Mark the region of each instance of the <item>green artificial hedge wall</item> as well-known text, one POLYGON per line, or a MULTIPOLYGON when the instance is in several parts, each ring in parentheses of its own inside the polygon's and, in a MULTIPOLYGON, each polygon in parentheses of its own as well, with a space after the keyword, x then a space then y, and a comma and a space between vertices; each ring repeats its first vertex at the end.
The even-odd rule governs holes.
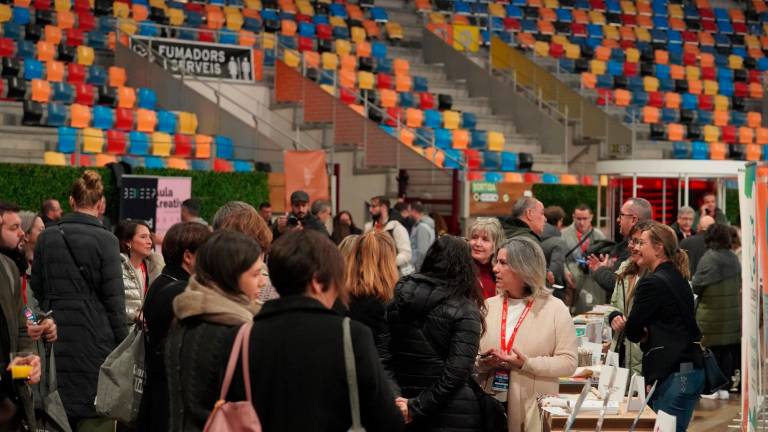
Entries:
MULTIPOLYGON (((535 184, 532 189, 532 194, 546 206, 555 205, 562 207, 565 212, 565 219, 562 225, 566 226, 572 224, 572 214, 575 207, 583 203, 589 205, 596 216, 597 208, 597 186, 572 186, 541 184, 535 184)), ((603 190, 603 204, 605 201, 605 187, 603 190)), ((596 219, 592 221, 596 224, 596 219)))
MULTIPOLYGON (((38 211, 44 199, 55 198, 60 201, 65 211, 69 211, 68 198, 72 183, 86 168, 59 167, 23 164, 0 164, 0 200, 14 203, 27 210, 38 211)), ((267 201, 269 196, 267 174, 262 172, 244 173, 224 173, 205 171, 190 171, 167 169, 156 169, 134 168, 133 174, 144 175, 192 177, 192 196, 200 200, 202 205, 201 216, 209 221, 217 209, 226 202, 233 200, 241 200, 256 206, 263 201, 267 201)), ((108 205, 107 215, 114 221, 117 219, 119 201, 115 190, 111 172, 105 168, 90 168, 99 172, 103 178, 108 205)))

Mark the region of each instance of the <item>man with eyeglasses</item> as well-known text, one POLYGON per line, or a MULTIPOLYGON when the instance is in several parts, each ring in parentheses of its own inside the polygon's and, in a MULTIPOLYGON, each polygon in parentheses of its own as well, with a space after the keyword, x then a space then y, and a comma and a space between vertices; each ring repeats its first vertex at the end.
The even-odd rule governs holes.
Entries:
POLYGON ((706 251, 707 247, 704 239, 707 231, 711 225, 715 224, 716 220, 711 216, 705 215, 701 217, 697 226, 697 233, 694 235, 687 238, 680 242, 679 247, 687 252, 689 260, 689 268, 692 277, 695 274, 699 261, 706 251))
POLYGON ((605 239, 604 234, 598 229, 594 229, 592 224, 593 212, 587 204, 580 204, 574 210, 572 215, 573 223, 562 231, 562 237, 566 244, 566 280, 570 288, 575 291, 574 307, 576 313, 591 309, 592 305, 605 303, 605 293, 589 275, 587 263, 587 252, 594 243, 605 239))
POLYGON ((606 255, 602 253, 599 257, 593 254, 588 257, 588 264, 592 278, 606 293, 606 298, 610 300, 616 281, 616 271, 623 261, 629 258, 630 252, 628 245, 629 234, 632 228, 639 222, 652 219, 653 210, 651 205, 647 200, 637 197, 632 197, 625 202, 622 206, 617 221, 620 233, 622 237, 622 241, 616 244, 610 254, 606 255))

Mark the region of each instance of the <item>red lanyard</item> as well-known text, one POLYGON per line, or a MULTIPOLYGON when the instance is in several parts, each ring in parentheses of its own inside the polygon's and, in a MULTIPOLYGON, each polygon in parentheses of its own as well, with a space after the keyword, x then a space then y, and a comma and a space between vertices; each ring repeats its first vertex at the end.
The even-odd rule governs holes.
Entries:
MULTIPOLYGON (((581 243, 581 248, 584 253, 586 253, 588 247, 589 241, 589 239, 586 239, 585 241, 581 243)), ((581 242, 581 238, 583 234, 578 231, 576 231, 578 241, 581 242)))
POLYGON ((514 343, 518 331, 521 325, 531 308, 533 303, 532 299, 527 302, 526 306, 514 328, 508 344, 506 338, 506 327, 508 311, 508 300, 505 299, 502 312, 501 333, 501 348, 504 353, 509 354, 514 343))

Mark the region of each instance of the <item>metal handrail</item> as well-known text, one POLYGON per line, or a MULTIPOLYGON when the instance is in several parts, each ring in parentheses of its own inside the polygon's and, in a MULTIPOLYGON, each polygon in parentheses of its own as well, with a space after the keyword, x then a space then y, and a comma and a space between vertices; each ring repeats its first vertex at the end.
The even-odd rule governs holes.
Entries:
MULTIPOLYGON (((237 101, 225 94, 221 92, 209 83, 210 81, 188 73, 182 63, 178 64, 182 82, 186 80, 190 80, 201 83, 206 89, 212 91, 221 110, 221 101, 225 100, 240 109, 251 114, 251 119, 254 123, 249 125, 258 131, 258 125, 261 121, 268 126, 272 130, 276 132, 291 142, 294 150, 312 150, 312 149, 279 128, 275 127, 270 120, 259 117, 249 108, 244 106, 237 101)), ((146 43, 144 39, 138 39, 129 34, 128 36, 132 43, 137 43, 145 47, 150 55, 149 61, 154 61, 154 57, 169 60, 152 48, 146 43)), ((257 100, 253 100, 257 105, 269 109, 269 107, 257 100)))

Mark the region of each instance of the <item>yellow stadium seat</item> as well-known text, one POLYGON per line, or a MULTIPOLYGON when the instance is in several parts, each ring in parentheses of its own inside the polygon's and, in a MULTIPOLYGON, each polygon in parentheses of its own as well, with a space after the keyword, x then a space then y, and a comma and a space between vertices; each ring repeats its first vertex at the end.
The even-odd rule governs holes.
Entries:
POLYGON ((168 17, 170 26, 182 26, 185 20, 185 15, 183 10, 174 8, 168 8, 166 13, 168 17))
POLYGON ((350 30, 350 38, 352 42, 357 43, 363 42, 366 40, 367 36, 365 29, 361 27, 355 26, 353 26, 350 30))
POLYGON ((83 146, 82 150, 86 153, 100 153, 103 151, 104 143, 104 133, 102 130, 94 128, 84 128, 82 132, 83 136, 83 146))
POLYGON ((329 52, 323 52, 321 55, 321 60, 322 68, 328 70, 334 70, 338 69, 338 63, 339 63, 337 55, 329 52))
POLYGON ((244 18, 242 14, 238 11, 226 14, 226 26, 228 30, 237 31, 241 30, 244 23, 244 18))
POLYGON ((90 66, 93 64, 95 55, 92 47, 81 45, 77 47, 76 55, 77 59, 77 63, 81 65, 90 66))
POLYGON ((709 142, 717 142, 720 137, 720 128, 716 126, 712 125, 705 125, 703 130, 704 134, 704 141, 709 142))
POLYGON ((600 60, 591 60, 590 63, 590 71, 595 75, 603 75, 606 71, 606 67, 607 67, 605 62, 600 60))
POLYGON ((549 45, 547 42, 543 41, 536 41, 534 44, 534 53, 538 56, 543 57, 547 57, 549 54, 549 45))
POLYGON ((636 27, 635 30, 636 37, 638 42, 651 42, 651 36, 649 31, 648 28, 644 27, 636 27))
POLYGON ((700 74, 701 72, 699 67, 697 66, 689 66, 691 65, 685 67, 686 75, 686 79, 691 80, 699 80, 700 78, 700 74))
POLYGON ((505 138, 503 133, 494 131, 489 131, 487 136, 488 140, 488 150, 493 151, 503 151, 504 149, 505 138))
POLYGON ((488 6, 488 10, 491 16, 503 18, 507 17, 506 16, 506 11, 503 5, 499 3, 490 3, 488 6))
POLYGON ((424 114, 421 110, 413 108, 406 108, 406 126, 410 128, 418 128, 422 127, 424 114))
POLYGON ((340 27, 347 28, 347 24, 345 20, 339 16, 332 16, 329 20, 330 25, 333 27, 340 27))
POLYGON ((615 26, 610 25, 612 26, 604 26, 604 35, 606 40, 617 41, 621 39, 620 32, 619 34, 619 29, 615 26))
POLYGON ((211 150, 213 139, 211 136, 207 135, 197 134, 195 137, 195 158, 202 159, 207 159, 211 157, 211 150))
POLYGON ((715 95, 714 98, 714 110, 717 111, 728 111, 729 109, 729 99, 727 96, 719 95, 715 95))
POLYGON ((56 12, 70 11, 72 9, 72 5, 70 0, 55 0, 54 3, 54 7, 56 12))
POLYGON ((375 77, 373 73, 366 71, 358 71, 358 85, 359 89, 364 90, 373 90, 375 82, 375 77))
POLYGON ((703 81, 704 87, 704 94, 707 95, 714 96, 718 94, 718 83, 717 81, 709 80, 705 80, 703 81))
POLYGON ((118 26, 119 30, 124 33, 129 35, 133 35, 137 32, 138 26, 134 20, 130 19, 123 19, 119 21, 118 26))
POLYGON ((308 68, 320 68, 320 54, 316 52, 312 51, 306 51, 302 52, 304 65, 308 68))
POLYGON ((284 50, 284 59, 283 59, 287 66, 294 68, 298 68, 301 62, 300 59, 300 53, 297 51, 289 49, 284 50))
POLYGON ((389 39, 403 40, 404 34, 401 24, 391 21, 390 21, 385 24, 385 28, 389 39))
POLYGON ((153 156, 167 157, 170 156, 171 148, 173 140, 171 135, 166 133, 158 132, 154 132, 151 137, 152 147, 151 152, 153 156))
POLYGON ((576 60, 574 59, 579 59, 581 56, 581 50, 579 45, 575 44, 569 44, 565 46, 565 52, 566 58, 576 60))
POLYGON ((63 153, 48 151, 44 152, 44 164, 54 166, 67 166, 65 155, 63 153))
POLYGON ((595 10, 591 10, 590 12, 589 10, 589 18, 591 23, 594 24, 603 25, 607 22, 606 21, 604 14, 600 11, 595 10))
POLYGON ((443 112, 443 128, 450 130, 455 130, 459 128, 461 122, 461 118, 460 113, 456 111, 447 110, 443 112))
POLYGON ((729 68, 734 69, 742 69, 743 67, 743 59, 741 56, 735 55, 731 55, 728 57, 729 67, 729 68))
POLYGON ((335 49, 336 53, 340 56, 349 55, 352 51, 350 42, 346 40, 339 39, 335 39, 335 49))
POLYGON ((640 53, 638 49, 636 48, 628 48, 626 51, 626 61, 630 63, 638 63, 640 58, 640 53))
POLYGON ((670 17, 672 18, 676 18, 680 19, 684 18, 684 15, 683 10, 681 5, 677 4, 669 4, 668 7, 668 12, 670 17))
POLYGON ((197 132, 198 122, 197 114, 189 112, 180 112, 178 115, 179 127, 179 133, 183 134, 192 135, 197 132))
POLYGON ((113 2, 113 15, 115 18, 126 19, 130 17, 131 13, 129 4, 124 2, 113 2))
POLYGON ((658 91, 659 87, 659 82, 658 78, 650 76, 647 76, 643 78, 644 90, 647 92, 654 92, 658 91))
POLYGON ((272 33, 262 32, 262 48, 265 50, 270 50, 275 48, 276 46, 276 37, 274 33, 272 33))

